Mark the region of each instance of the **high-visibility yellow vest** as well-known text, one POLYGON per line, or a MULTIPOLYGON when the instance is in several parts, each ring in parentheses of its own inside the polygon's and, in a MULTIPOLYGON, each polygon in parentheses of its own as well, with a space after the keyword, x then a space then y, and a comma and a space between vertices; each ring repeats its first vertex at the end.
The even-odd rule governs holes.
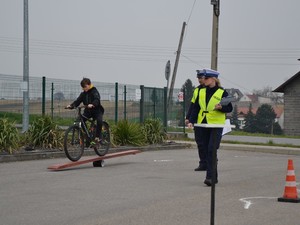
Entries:
POLYGON ((206 115, 206 120, 208 124, 225 124, 225 121, 226 117, 225 113, 214 109, 216 104, 220 103, 224 90, 220 88, 213 94, 207 105, 206 104, 206 88, 201 88, 200 90, 199 97, 200 113, 199 111, 197 123, 200 124, 203 120, 206 115))
POLYGON ((198 87, 194 89, 193 95, 191 101, 191 103, 195 103, 199 93, 199 87, 198 87))

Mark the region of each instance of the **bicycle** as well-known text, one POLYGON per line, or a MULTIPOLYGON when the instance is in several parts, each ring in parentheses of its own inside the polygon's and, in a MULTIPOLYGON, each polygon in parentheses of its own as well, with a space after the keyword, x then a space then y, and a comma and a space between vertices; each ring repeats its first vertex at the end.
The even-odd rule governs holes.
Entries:
MULTIPOLYGON (((78 110, 77 117, 74 122, 74 124, 69 127, 65 132, 64 141, 64 151, 68 159, 74 162, 79 160, 82 156, 84 152, 84 148, 87 147, 93 148, 96 154, 100 156, 104 156, 108 152, 110 145, 110 132, 108 123, 104 121, 102 123, 101 138, 103 139, 99 142, 95 142, 96 132, 96 123, 94 119, 85 118, 81 111, 82 108, 86 108, 86 106, 80 106, 73 109, 75 109, 78 110), (86 122, 86 121, 90 121, 89 127, 86 122)), ((65 108, 67 109, 71 109, 73 108, 65 108)))

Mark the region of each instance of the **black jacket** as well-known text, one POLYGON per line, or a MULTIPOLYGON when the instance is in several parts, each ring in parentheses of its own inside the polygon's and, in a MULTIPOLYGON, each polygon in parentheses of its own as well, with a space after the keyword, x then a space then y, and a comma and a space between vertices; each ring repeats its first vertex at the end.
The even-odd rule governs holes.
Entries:
POLYGON ((90 110, 93 112, 101 112, 103 115, 104 111, 104 110, 101 104, 100 97, 100 95, 98 91, 95 87, 92 87, 91 89, 86 92, 83 91, 79 96, 71 105, 72 107, 76 107, 83 103, 83 105, 93 104, 94 106, 94 108, 88 109, 84 109, 86 110, 90 110))

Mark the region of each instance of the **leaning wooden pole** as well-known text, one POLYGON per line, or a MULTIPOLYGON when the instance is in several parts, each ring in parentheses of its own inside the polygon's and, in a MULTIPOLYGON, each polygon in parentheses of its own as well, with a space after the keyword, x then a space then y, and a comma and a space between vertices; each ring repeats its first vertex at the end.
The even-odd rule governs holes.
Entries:
POLYGON ((180 56, 182 45, 184 35, 186 24, 186 22, 183 22, 182 30, 181 32, 180 39, 176 56, 176 60, 174 66, 172 77, 171 83, 169 91, 168 100, 168 112, 170 112, 173 93, 174 86, 176 77, 177 70, 180 56))

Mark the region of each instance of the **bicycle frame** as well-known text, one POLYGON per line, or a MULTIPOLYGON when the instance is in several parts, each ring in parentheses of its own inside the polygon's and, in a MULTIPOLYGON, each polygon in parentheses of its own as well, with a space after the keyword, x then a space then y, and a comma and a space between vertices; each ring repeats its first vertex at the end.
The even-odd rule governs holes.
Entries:
MULTIPOLYGON (((82 129, 89 139, 90 140, 92 140, 91 134, 87 126, 86 121, 85 122, 83 118, 86 118, 82 115, 81 111, 82 107, 77 107, 78 112, 78 116, 80 119, 80 121, 75 120, 74 124, 78 126, 81 130, 82 129)), ((94 121, 88 118, 85 119, 88 119, 86 120, 91 122, 91 126, 95 125, 94 124, 94 121)))

